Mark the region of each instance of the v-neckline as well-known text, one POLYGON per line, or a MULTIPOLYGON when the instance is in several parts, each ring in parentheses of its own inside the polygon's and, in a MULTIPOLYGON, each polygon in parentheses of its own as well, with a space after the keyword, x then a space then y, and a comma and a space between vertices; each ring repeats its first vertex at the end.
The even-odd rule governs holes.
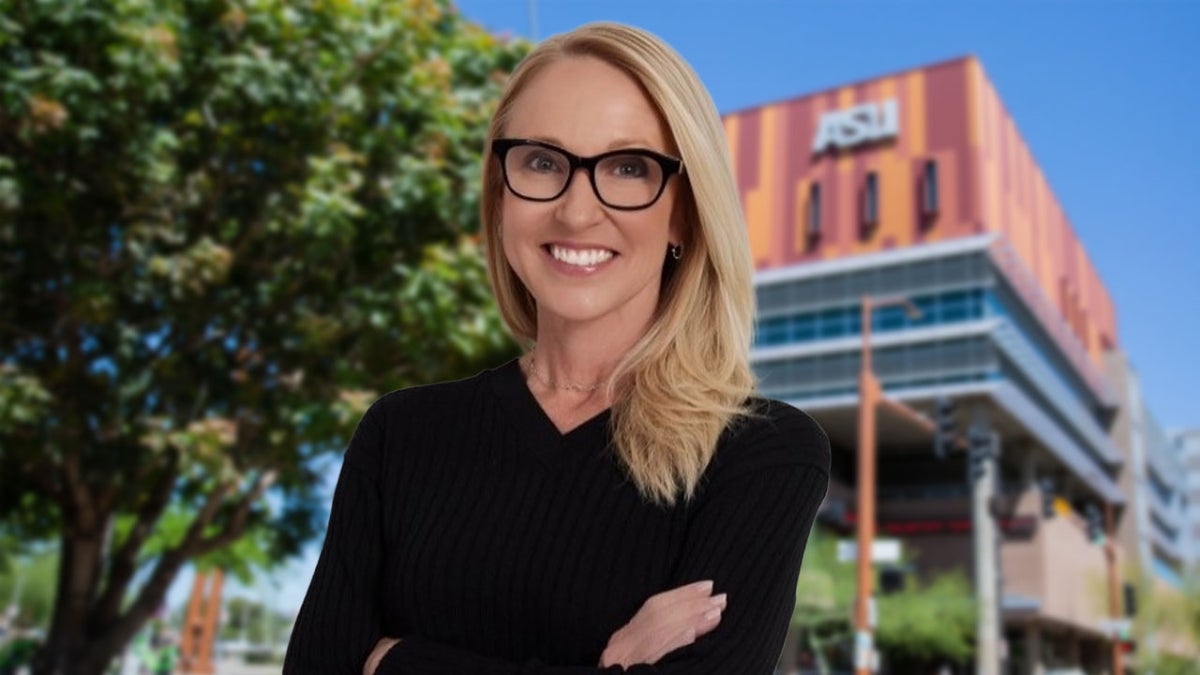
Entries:
POLYGON ((542 462, 548 466, 554 466, 575 453, 569 452, 573 448, 602 450, 608 443, 608 423, 612 408, 606 408, 567 431, 560 431, 530 389, 516 358, 493 370, 492 385, 503 407, 511 417, 515 427, 525 436, 523 444, 542 462))

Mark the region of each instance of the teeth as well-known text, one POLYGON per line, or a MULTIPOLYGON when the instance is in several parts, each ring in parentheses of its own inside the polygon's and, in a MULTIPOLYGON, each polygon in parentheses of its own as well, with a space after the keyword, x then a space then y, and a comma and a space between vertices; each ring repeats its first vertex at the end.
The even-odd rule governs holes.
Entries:
POLYGON ((557 260, 576 266, 589 267, 597 265, 610 259, 613 255, 613 251, 601 249, 581 250, 565 248, 557 246, 551 246, 552 256, 557 260))

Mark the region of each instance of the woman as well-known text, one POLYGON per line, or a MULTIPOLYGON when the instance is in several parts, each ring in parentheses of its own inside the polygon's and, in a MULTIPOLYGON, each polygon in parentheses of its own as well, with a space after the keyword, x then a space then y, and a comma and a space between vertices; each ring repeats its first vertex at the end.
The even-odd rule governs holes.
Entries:
POLYGON ((490 276, 506 324, 531 347, 524 357, 466 380, 394 391, 368 410, 347 450, 321 558, 291 637, 286 673, 598 673, 769 673, 777 661, 794 603, 794 591, 805 543, 828 482, 829 440, 812 418, 785 404, 754 397, 748 357, 753 316, 752 264, 721 124, 709 96, 685 62, 661 41, 644 31, 612 24, 593 24, 542 42, 514 72, 489 130, 482 213, 490 276))

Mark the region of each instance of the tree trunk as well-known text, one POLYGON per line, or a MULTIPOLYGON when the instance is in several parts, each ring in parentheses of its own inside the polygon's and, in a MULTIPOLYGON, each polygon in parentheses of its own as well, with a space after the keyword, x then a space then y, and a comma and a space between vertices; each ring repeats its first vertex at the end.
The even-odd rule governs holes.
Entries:
POLYGON ((103 528, 80 526, 77 518, 68 517, 63 529, 57 588, 52 622, 44 647, 35 659, 33 670, 39 675, 64 675, 78 673, 102 673, 107 662, 97 665, 90 663, 90 607, 98 580, 101 563, 103 543, 103 528))

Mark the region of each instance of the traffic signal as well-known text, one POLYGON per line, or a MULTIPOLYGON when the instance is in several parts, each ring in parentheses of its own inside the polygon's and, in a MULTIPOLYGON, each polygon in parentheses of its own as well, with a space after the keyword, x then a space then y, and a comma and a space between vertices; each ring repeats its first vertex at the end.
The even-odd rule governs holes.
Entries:
POLYGON ((968 432, 968 475, 970 483, 974 483, 984 476, 986 464, 992 456, 991 435, 986 428, 981 425, 973 425, 968 432))
POLYGON ((1085 507, 1084 513, 1087 525, 1088 537, 1091 542, 1095 544, 1100 545, 1105 543, 1105 535, 1100 508, 1093 502, 1089 502, 1085 507))
POLYGON ((1054 518, 1057 513, 1055 506, 1055 480, 1049 476, 1045 476, 1039 479, 1039 486, 1041 494, 1043 517, 1047 519, 1054 518))
POLYGON ((885 595, 893 593, 902 592, 905 585, 904 570, 893 567, 885 567, 880 570, 880 592, 885 595))
POLYGON ((957 427, 955 413, 955 401, 946 397, 939 397, 935 402, 935 417, 934 454, 940 460, 945 459, 947 455, 954 445, 957 434, 957 427))
POLYGON ((1137 594, 1136 587, 1133 583, 1125 582, 1123 586, 1124 603, 1125 617, 1134 617, 1137 613, 1137 594))

